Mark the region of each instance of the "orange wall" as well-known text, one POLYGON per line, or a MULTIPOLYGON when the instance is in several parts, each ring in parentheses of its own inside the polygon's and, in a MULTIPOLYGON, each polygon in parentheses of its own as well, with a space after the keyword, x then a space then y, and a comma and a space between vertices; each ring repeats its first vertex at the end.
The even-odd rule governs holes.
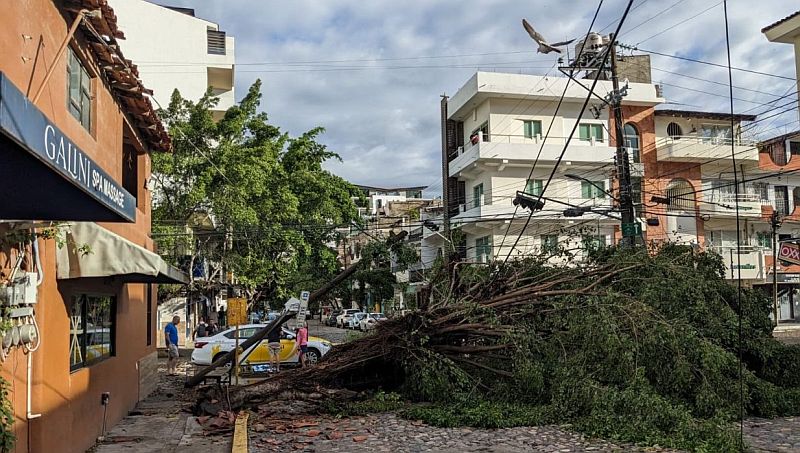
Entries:
MULTIPOLYGON (((648 107, 623 105, 623 117, 625 122, 635 125, 640 135, 641 158, 644 168, 644 177, 642 185, 642 200, 645 205, 646 218, 658 217, 660 226, 647 226, 645 238, 649 241, 658 241, 667 240, 667 215, 660 215, 666 212, 666 205, 655 205, 650 200, 653 195, 665 196, 667 186, 674 178, 681 178, 687 180, 696 191, 702 188, 700 165, 691 163, 661 162, 657 161, 655 126, 654 107, 648 107)), ((703 222, 697 219, 697 235, 699 244, 704 243, 704 233, 703 222)), ((615 123, 612 115, 610 122, 609 129, 614 130, 615 123)), ((702 198, 702 192, 697 192, 696 197, 699 202, 702 198)), ((616 145, 612 136, 612 147, 616 145)))
MULTIPOLYGON (((39 302, 35 309, 42 334, 41 348, 33 354, 33 387, 32 412, 44 414, 28 423, 26 419, 26 358, 21 351, 14 351, 2 367, 2 376, 11 381, 13 403, 16 415, 15 432, 17 439, 16 452, 28 451, 28 437, 33 452, 83 452, 93 444, 101 429, 103 409, 100 403, 101 392, 111 392, 108 420, 109 427, 122 418, 135 404, 139 397, 137 360, 155 352, 155 333, 151 346, 146 346, 146 284, 123 285, 110 279, 55 281, 55 244, 51 241, 39 241, 46 280, 39 288, 39 302), (71 373, 69 369, 69 323, 67 302, 72 290, 112 294, 117 296, 116 327, 116 355, 95 365, 71 373)), ((0 30, 0 68, 18 88, 32 97, 41 84, 48 67, 55 69, 37 105, 67 136, 111 176, 121 182, 124 115, 99 77, 94 78, 93 125, 89 132, 68 112, 66 105, 66 53, 54 63, 54 56, 65 37, 73 18, 62 16, 57 7, 63 2, 48 0, 9 0, 3 4, 3 18, 0 30)), ((150 157, 143 153, 139 158, 139 197, 136 223, 105 223, 101 225, 142 246, 153 249, 152 241, 148 236, 150 229, 150 195, 143 187, 150 172, 150 157)), ((80 44, 72 47, 81 55, 85 47, 80 44)), ((77 41, 82 43, 82 36, 78 30, 77 41)), ((0 250, 0 254, 7 254, 9 250, 0 250)), ((87 204, 96 202, 87 197, 87 204)))

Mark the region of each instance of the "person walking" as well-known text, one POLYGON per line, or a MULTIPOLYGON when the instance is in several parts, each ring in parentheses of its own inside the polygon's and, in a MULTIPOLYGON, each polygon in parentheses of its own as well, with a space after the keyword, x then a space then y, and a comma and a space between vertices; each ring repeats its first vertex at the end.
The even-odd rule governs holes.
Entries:
POLYGON ((207 336, 208 326, 204 320, 201 320, 199 324, 197 326, 193 333, 193 340, 194 340, 198 337, 205 337, 207 336))
POLYGON ((167 324, 164 330, 168 356, 167 371, 169 376, 177 375, 177 367, 179 354, 178 345, 178 332, 177 327, 180 322, 180 317, 176 315, 172 317, 172 322, 167 324))
POLYGON ((270 370, 273 372, 280 372, 280 360, 279 355, 281 350, 280 335, 281 329, 280 327, 276 327, 267 335, 268 347, 270 355, 270 370))
POLYGON ((226 321, 226 311, 224 306, 218 310, 218 322, 220 326, 225 326, 227 325, 226 321))
POLYGON ((304 322, 297 331, 297 342, 300 349, 300 361, 301 367, 306 367, 306 358, 308 347, 308 330, 307 323, 304 322))

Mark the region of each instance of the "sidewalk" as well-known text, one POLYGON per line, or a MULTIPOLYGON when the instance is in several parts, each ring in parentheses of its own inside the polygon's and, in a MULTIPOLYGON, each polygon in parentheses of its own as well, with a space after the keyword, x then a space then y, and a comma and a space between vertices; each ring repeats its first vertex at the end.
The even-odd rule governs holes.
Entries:
POLYGON ((230 436, 219 436, 205 437, 200 426, 187 410, 193 404, 193 392, 184 388, 184 379, 190 366, 183 358, 179 367, 180 376, 166 376, 166 360, 159 358, 159 381, 157 389, 149 397, 138 404, 132 412, 106 434, 105 440, 88 451, 95 453, 166 452, 173 453, 227 453, 231 451, 230 436))

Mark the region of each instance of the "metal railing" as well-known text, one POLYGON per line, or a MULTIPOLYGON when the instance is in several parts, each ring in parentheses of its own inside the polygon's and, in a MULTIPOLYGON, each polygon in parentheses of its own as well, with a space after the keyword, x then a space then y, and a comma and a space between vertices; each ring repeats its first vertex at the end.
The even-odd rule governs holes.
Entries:
POLYGON ((212 30, 208 29, 207 32, 207 53, 217 55, 226 55, 226 33, 223 31, 212 30))
POLYGON ((696 135, 691 135, 687 136, 680 136, 662 137, 657 140, 657 145, 661 144, 665 144, 669 145, 674 144, 697 144, 720 145, 729 145, 733 142, 734 145, 747 146, 755 146, 758 142, 754 140, 744 139, 740 137, 731 138, 727 137, 708 137, 696 135))

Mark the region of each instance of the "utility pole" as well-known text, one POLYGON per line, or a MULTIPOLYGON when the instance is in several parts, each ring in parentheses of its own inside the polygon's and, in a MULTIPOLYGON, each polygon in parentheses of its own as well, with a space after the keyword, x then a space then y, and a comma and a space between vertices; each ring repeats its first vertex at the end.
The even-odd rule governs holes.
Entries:
POLYGON ((781 222, 779 214, 777 210, 773 210, 770 221, 772 232, 773 265, 772 274, 773 272, 773 312, 775 325, 778 326, 779 314, 778 294, 777 273, 778 254, 777 249, 778 230, 781 226, 781 222))
POLYGON ((613 92, 611 96, 611 102, 613 109, 615 127, 616 157, 616 170, 620 191, 620 208, 622 221, 621 230, 623 236, 621 244, 625 246, 633 246, 635 242, 635 237, 641 235, 641 226, 636 221, 632 197, 630 167, 628 152, 624 142, 624 130, 622 110, 622 98, 624 94, 620 92, 617 72, 616 55, 616 37, 612 33, 610 40, 611 73, 613 92))

